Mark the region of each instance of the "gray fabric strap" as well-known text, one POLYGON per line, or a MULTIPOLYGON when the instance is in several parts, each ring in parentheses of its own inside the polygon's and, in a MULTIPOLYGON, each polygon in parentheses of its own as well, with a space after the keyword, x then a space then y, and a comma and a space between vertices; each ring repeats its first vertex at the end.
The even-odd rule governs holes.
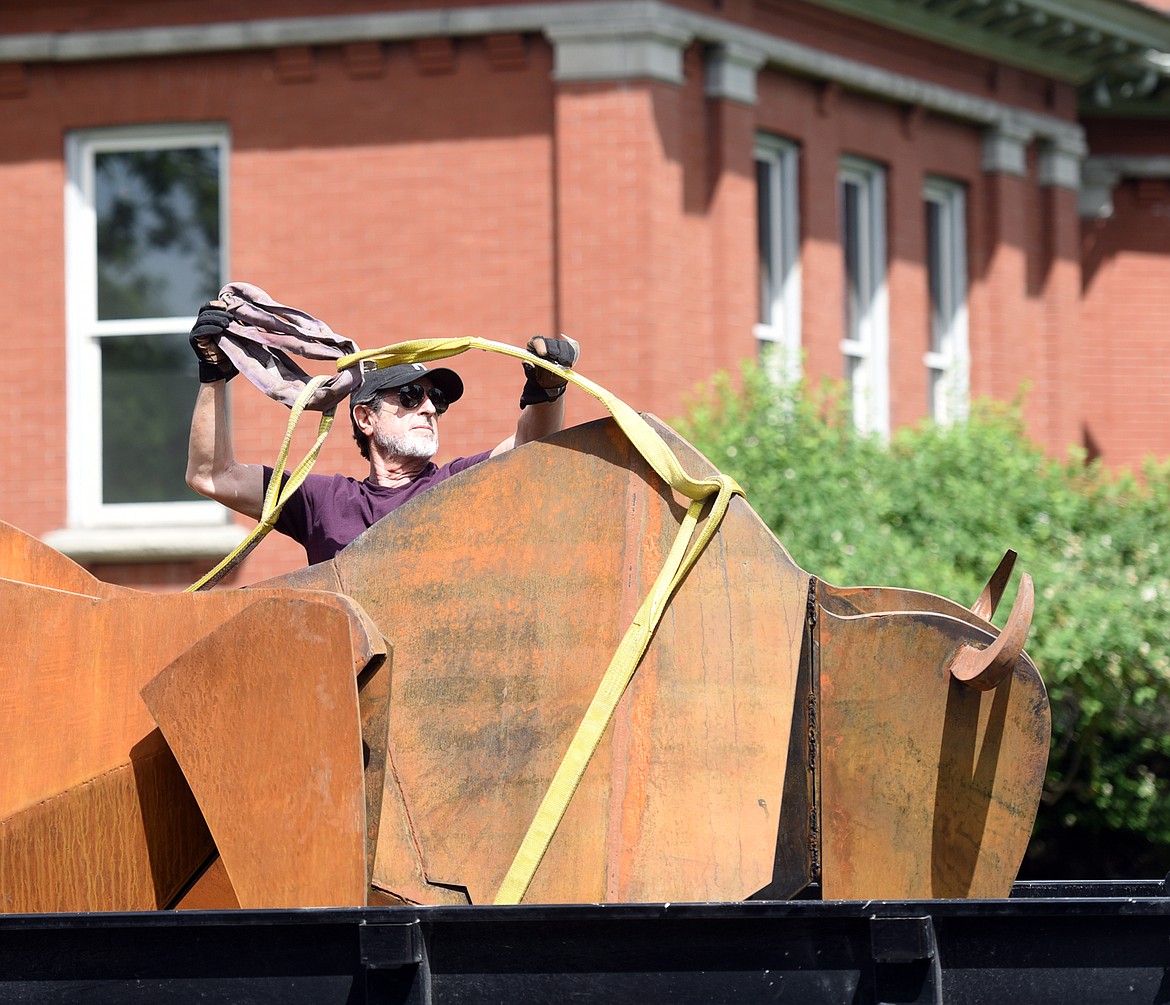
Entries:
MULTIPOLYGON (((251 284, 234 282, 223 287, 218 298, 234 317, 219 345, 242 375, 268 396, 291 408, 311 377, 291 358, 290 354, 310 359, 335 360, 360 350, 354 341, 336 334, 323 322, 304 312, 275 301, 263 290, 251 284)), ((360 367, 356 364, 324 381, 304 406, 307 410, 330 412, 361 383, 360 367)))

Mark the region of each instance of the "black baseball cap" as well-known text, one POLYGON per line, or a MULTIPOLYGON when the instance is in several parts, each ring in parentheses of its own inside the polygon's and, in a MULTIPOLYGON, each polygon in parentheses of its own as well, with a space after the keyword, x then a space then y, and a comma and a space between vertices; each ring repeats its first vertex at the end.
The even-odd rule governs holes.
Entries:
POLYGON ((443 391, 449 402, 455 402, 463 395, 464 384, 456 372, 448 368, 429 368, 421 363, 408 363, 364 372, 362 383, 350 395, 350 411, 358 404, 365 404, 374 400, 380 391, 400 387, 414 382, 422 378, 429 378, 433 385, 443 391))

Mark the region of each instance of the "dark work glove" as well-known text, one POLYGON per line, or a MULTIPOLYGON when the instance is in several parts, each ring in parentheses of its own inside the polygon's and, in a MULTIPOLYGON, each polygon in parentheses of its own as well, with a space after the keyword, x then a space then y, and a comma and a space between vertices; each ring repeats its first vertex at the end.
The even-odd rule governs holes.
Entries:
POLYGON ((202 384, 222 380, 229 380, 238 373, 237 368, 219 347, 219 342, 233 316, 217 302, 208 302, 201 307, 189 339, 192 348, 199 361, 199 379, 202 384))
MULTIPOLYGON (((555 401, 564 393, 567 383, 567 378, 526 361, 523 366, 527 378, 521 395, 520 404, 521 410, 529 405, 555 401)), ((529 340, 526 347, 534 355, 571 369, 580 357, 580 346, 574 339, 563 337, 554 339, 537 336, 529 340)))

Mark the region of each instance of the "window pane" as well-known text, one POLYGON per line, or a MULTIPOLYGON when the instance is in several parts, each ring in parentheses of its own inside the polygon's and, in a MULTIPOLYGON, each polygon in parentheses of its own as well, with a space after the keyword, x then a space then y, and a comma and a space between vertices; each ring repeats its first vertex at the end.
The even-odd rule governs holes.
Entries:
POLYGON ((943 349, 943 339, 947 323, 943 298, 946 263, 943 256, 943 242, 944 238, 942 208, 938 203, 928 199, 925 204, 926 213, 927 272, 929 296, 929 351, 940 353, 943 349))
POLYGON ((857 357, 847 355, 844 359, 844 381, 849 391, 849 401, 852 409, 854 422, 865 429, 866 415, 866 402, 865 398, 866 390, 864 380, 865 372, 864 361, 857 357))
POLYGON ((928 401, 931 415, 939 422, 950 422, 966 414, 968 369, 966 314, 966 264, 965 195, 963 185, 944 179, 928 179, 924 190, 927 288, 929 301, 928 336, 925 358, 928 401))
POLYGON ((193 315, 200 304, 218 294, 220 263, 218 146, 171 149, 108 151, 95 153, 95 207, 97 222, 97 259, 98 319, 103 320, 193 315))
POLYGON ((861 337, 860 327, 863 309, 862 301, 860 191, 856 183, 846 181, 841 183, 841 219, 842 233, 841 237, 845 268, 845 339, 859 341, 861 337))
POLYGON ((758 210, 758 257, 760 273, 759 323, 767 325, 772 323, 773 304, 775 297, 775 283, 774 278, 776 264, 773 260, 773 251, 774 247, 772 226, 774 209, 772 205, 771 175, 772 171, 771 165, 765 161, 757 160, 756 165, 758 210))
POLYGON ((188 501, 200 498, 185 485, 186 456, 191 416, 198 387, 197 365, 185 334, 111 337, 102 340, 102 365, 103 503, 126 503, 188 501))

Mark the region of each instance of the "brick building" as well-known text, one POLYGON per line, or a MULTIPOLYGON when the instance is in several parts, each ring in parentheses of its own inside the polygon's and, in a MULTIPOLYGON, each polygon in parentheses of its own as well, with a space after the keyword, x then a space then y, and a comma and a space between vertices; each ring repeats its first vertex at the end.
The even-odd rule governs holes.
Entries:
MULTIPOLYGON (((584 344, 583 371, 639 408, 670 419, 700 380, 760 353, 779 371, 848 378, 860 425, 879 432, 926 415, 961 417, 971 396, 1014 397, 1025 383, 1029 430, 1055 452, 1077 443, 1116 466, 1170 453, 1170 354, 1164 350, 1170 295, 1170 0, 1151 7, 1122 0, 667 0, 491 3, 257 0, 242 20, 237 6, 176 0, 91 4, 52 0, 0 9, 0 288, 10 316, 5 342, 21 374, 0 441, 8 472, 0 487, 0 518, 46 539, 108 580, 178 589, 227 551, 243 529, 182 485, 186 426, 196 386, 185 336, 197 306, 229 278, 251 282, 320 317, 367 349, 409 338, 472 334, 520 345, 532 334, 566 331, 584 344)), ((511 432, 521 378, 515 363, 473 353, 456 360, 470 391, 445 420, 441 460, 495 443, 511 432)), ((287 414, 241 380, 232 384, 237 457, 272 462, 287 414)), ((235 578, 245 584, 302 564, 300 549, 273 534, 235 578)), ((323 451, 320 470, 364 470, 342 421, 323 451)), ((571 397, 569 421, 594 418, 597 408, 571 397)))

